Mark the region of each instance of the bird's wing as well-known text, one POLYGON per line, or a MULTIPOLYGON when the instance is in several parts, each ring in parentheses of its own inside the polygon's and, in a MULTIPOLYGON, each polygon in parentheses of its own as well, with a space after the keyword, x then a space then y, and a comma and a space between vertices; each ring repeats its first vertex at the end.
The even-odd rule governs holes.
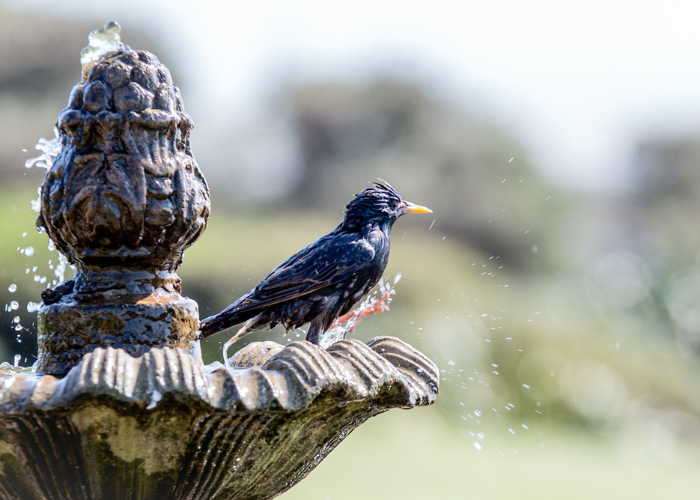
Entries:
POLYGON ((248 309, 268 306, 298 297, 318 290, 341 281, 370 265, 375 254, 374 248, 363 238, 358 238, 357 234, 336 233, 320 239, 283 263, 274 270, 254 289, 240 301, 237 308, 248 309))

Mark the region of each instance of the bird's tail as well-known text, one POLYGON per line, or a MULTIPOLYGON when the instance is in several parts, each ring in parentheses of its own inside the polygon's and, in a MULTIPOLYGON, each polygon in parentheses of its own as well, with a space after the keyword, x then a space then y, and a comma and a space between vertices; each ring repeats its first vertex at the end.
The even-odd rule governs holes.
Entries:
POLYGON ((211 316, 200 321, 199 326, 200 338, 206 338, 217 333, 247 321, 257 315, 260 311, 258 310, 242 309, 238 307, 238 301, 218 314, 211 316))

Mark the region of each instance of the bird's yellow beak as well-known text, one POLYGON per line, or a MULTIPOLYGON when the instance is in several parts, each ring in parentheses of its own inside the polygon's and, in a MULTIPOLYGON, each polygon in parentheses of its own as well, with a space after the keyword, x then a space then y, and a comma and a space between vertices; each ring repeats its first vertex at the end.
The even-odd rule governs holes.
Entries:
POLYGON ((418 205, 412 203, 407 201, 403 201, 399 209, 400 214, 409 213, 432 213, 432 210, 426 207, 418 205))

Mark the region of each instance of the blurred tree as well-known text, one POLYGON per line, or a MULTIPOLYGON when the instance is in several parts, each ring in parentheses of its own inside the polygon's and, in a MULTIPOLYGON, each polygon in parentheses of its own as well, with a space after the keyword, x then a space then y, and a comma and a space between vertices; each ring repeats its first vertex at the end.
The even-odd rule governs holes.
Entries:
MULTIPOLYGON (((8 11, 0 5, 0 110, 0 138, 0 180, 16 179, 26 174, 23 165, 26 159, 37 155, 32 148, 39 137, 52 137, 52 129, 59 113, 66 105, 71 88, 80 80, 81 70, 79 59, 80 50, 87 45, 87 34, 103 24, 104 20, 62 18, 8 11)), ((130 30, 127 37, 129 45, 162 54, 164 50, 156 47, 146 34, 130 30)))
POLYGON ((651 140, 641 143, 638 149, 636 165, 638 176, 638 192, 635 199, 640 210, 637 224, 646 242, 654 245, 655 252, 674 255, 678 265, 697 265, 700 245, 700 227, 691 220, 687 215, 700 212, 700 138, 687 139, 651 140))
POLYGON ((525 161, 522 149, 495 127, 471 116, 459 107, 434 97, 427 89, 415 83, 394 79, 378 79, 365 85, 330 83, 307 85, 288 89, 283 97, 290 109, 299 145, 301 174, 288 202, 306 208, 337 208, 339 199, 348 198, 347 186, 363 187, 365 182, 381 178, 390 182, 407 197, 434 209, 438 229, 449 233, 491 255, 500 256, 504 261, 521 268, 531 262, 533 243, 544 236, 550 210, 545 201, 551 191, 538 173, 525 161))
POLYGON ((634 223, 638 231, 638 245, 642 248, 643 256, 652 264, 655 296, 659 308, 682 348, 700 355, 700 245, 700 229, 692 215, 700 212, 700 138, 673 138, 669 139, 646 140, 638 146, 636 169, 638 176, 638 190, 634 198, 636 216, 634 223))

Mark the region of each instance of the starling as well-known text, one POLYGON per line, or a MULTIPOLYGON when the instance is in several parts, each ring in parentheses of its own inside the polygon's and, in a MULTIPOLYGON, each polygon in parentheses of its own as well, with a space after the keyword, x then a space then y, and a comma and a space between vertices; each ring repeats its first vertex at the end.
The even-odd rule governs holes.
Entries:
POLYGON ((236 325, 244 323, 235 336, 226 343, 226 347, 252 331, 281 324, 288 330, 310 323, 306 340, 318 344, 321 336, 339 317, 345 314, 378 283, 387 265, 390 247, 390 233, 393 223, 404 213, 433 213, 430 209, 403 200, 393 187, 384 181, 374 184, 357 195, 347 204, 343 222, 331 232, 300 251, 275 268, 260 284, 219 313, 199 322, 200 337, 205 338, 236 325))

